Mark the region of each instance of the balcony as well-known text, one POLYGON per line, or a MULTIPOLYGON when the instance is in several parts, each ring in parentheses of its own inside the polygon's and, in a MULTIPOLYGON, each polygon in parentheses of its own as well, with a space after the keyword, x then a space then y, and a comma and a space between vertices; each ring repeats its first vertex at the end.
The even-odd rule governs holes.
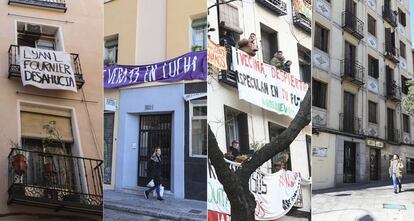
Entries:
POLYGON ((345 59, 341 61, 341 74, 342 80, 346 80, 356 84, 360 86, 364 84, 364 76, 365 68, 360 64, 352 59, 345 59))
POLYGON ((94 159, 55 154, 12 148, 8 158, 8 192, 9 196, 8 200, 8 204, 15 204, 47 208, 51 208, 56 211, 60 210, 64 210, 89 214, 95 214, 102 215, 103 203, 102 174, 102 169, 103 161, 94 159))
POLYGON ((399 56, 398 49, 394 46, 391 44, 385 44, 385 52, 384 56, 391 61, 395 63, 399 63, 399 56))
MULTIPOLYGON (((21 74, 19 60, 19 46, 15 45, 11 45, 9 48, 8 52, 9 60, 9 67, 8 71, 9 73, 8 77, 9 79, 14 78, 21 79, 21 74)), ((72 68, 74 72, 76 83, 78 89, 81 89, 85 82, 83 78, 80 60, 79 56, 80 55, 71 53, 72 67, 72 68)))
POLYGON ((388 7, 383 7, 383 16, 384 20, 388 22, 393 28, 394 26, 394 28, 398 26, 397 20, 397 16, 395 12, 393 11, 388 7))
POLYGON ((387 98, 388 99, 389 99, 396 102, 400 102, 402 99, 402 94, 401 87, 399 86, 395 83, 388 82, 384 85, 385 87, 385 94, 387 98))
POLYGON ((353 35, 355 37, 360 40, 364 38, 364 22, 359 19, 358 19, 356 15, 350 12, 346 11, 345 10, 342 14, 342 28, 346 31, 353 35))
POLYGON ((303 15, 302 14, 298 14, 293 16, 293 21, 294 25, 295 25, 303 30, 308 33, 311 33, 311 21, 303 15))
POLYGON ((264 6, 269 9, 276 13, 276 14, 280 16, 287 15, 287 3, 282 0, 256 0, 256 1, 264 6))
POLYGON ((232 62, 232 47, 229 45, 224 45, 225 49, 226 47, 227 55, 227 70, 222 70, 220 74, 219 75, 219 81, 233 87, 237 88, 238 86, 237 81, 238 77, 238 73, 235 71, 231 70, 232 62))
POLYGON ((401 141, 400 131, 398 129, 394 129, 391 127, 385 127, 386 133, 386 139, 388 142, 395 143, 400 143, 401 141))
POLYGON ((348 114, 342 113, 341 113, 339 117, 340 118, 339 129, 342 132, 344 132, 356 135, 363 135, 363 132, 361 126, 362 119, 357 117, 346 115, 348 114))
POLYGON ((9 0, 8 3, 10 5, 19 5, 33 7, 40 8, 44 8, 58 11, 65 12, 67 11, 65 0, 9 0))

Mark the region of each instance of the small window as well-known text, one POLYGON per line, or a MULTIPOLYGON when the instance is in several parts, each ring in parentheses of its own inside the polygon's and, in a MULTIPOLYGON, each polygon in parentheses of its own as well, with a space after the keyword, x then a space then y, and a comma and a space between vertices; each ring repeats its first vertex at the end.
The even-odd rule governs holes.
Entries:
POLYGON ((56 50, 63 51, 63 45, 58 44, 59 40, 59 29, 56 27, 41 25, 27 23, 21 22, 17 22, 17 42, 19 46, 24 46, 42 49, 49 50, 56 50))
POLYGON ((190 121, 191 143, 190 156, 206 156, 207 154, 207 104, 206 100, 196 100, 190 102, 190 113, 191 123, 190 121))
POLYGON ((369 122, 371 123, 375 123, 376 125, 377 121, 377 103, 371 102, 373 101, 368 101, 368 105, 369 117, 369 122))
POLYGON ((107 65, 112 65, 117 64, 118 56, 118 37, 113 37, 106 40, 105 39, 104 57, 104 64, 107 65))
POLYGON ((207 46, 207 18, 203 18, 199 19, 196 19, 192 21, 192 51, 195 51, 206 50, 207 46))
POLYGON ((408 115, 404 114, 403 115, 403 131, 406 133, 410 133, 410 117, 408 115))
POLYGON ((368 32, 374 36, 376 36, 376 21, 372 16, 368 15, 368 32))
POLYGON ((323 51, 328 53, 328 47, 329 31, 318 24, 315 25, 314 42, 314 46, 319 49, 323 51))
POLYGON ((405 77, 402 75, 401 76, 401 83, 402 93, 406 94, 407 95, 409 91, 409 85, 407 85, 407 84, 409 80, 409 79, 405 77))
POLYGON ((400 9, 398 9, 398 13, 399 23, 405 27, 406 27, 406 14, 400 9))
POLYGON ((368 58, 368 72, 369 76, 374 77, 372 78, 378 79, 379 75, 379 64, 378 60, 370 56, 368 58))
POLYGON ((406 59, 406 46, 401 40, 400 43, 400 56, 406 59))
POLYGON ((406 165, 407 169, 405 170, 407 170, 407 174, 414 174, 414 158, 407 158, 407 162, 406 165))
POLYGON ((271 60, 278 49, 278 36, 277 32, 266 26, 262 24, 261 25, 261 47, 263 58, 263 62, 266 63, 270 63, 270 59, 271 60))
POLYGON ((248 121, 247 114, 238 110, 232 108, 227 106, 224 107, 225 117, 225 126, 228 152, 234 140, 239 142, 240 152, 241 154, 245 154, 249 153, 250 148, 249 144, 248 121))
POLYGON ((327 84, 321 82, 314 79, 313 78, 312 85, 312 105, 321 108, 326 109, 326 100, 327 84))

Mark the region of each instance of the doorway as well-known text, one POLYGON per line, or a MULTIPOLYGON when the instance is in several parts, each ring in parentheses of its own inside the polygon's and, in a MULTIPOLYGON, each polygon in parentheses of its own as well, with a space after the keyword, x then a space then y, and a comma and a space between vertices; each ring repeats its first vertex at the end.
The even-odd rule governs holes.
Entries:
POLYGON ((170 190, 171 186, 171 140, 172 114, 166 114, 164 115, 144 115, 140 116, 139 138, 138 169, 138 186, 146 186, 148 181, 147 175, 147 171, 149 164, 151 156, 155 147, 161 147, 162 156, 162 184, 166 190, 170 190))
POLYGON ((356 159, 356 144, 354 143, 345 141, 344 144, 344 164, 343 179, 344 183, 355 183, 356 159))
POLYGON ((370 180, 372 180, 374 181, 379 179, 379 169, 380 151, 379 149, 371 148, 370 149, 370 180))

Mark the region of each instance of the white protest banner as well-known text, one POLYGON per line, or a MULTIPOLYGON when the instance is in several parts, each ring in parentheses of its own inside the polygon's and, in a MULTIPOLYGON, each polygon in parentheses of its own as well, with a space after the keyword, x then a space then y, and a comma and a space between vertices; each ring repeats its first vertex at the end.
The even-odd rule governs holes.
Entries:
POLYGON ((71 64, 71 57, 69 53, 57 51, 46 50, 28 47, 20 46, 20 64, 21 76, 23 85, 32 85, 39 88, 45 89, 68 90, 77 92, 76 82, 73 70, 71 64))
POLYGON ((239 99, 241 99, 270 111, 289 116, 289 117, 294 118, 300 107, 300 104, 306 93, 309 85, 299 79, 292 74, 286 72, 275 67, 264 63, 240 50, 233 47, 232 49, 233 59, 233 69, 238 72, 238 85, 239 99))
MULTIPOLYGON (((272 220, 277 219, 285 215, 292 208, 299 196, 300 192, 300 183, 301 179, 299 173, 283 170, 278 171, 277 173, 271 174, 264 173, 258 170, 251 175, 249 183, 250 190, 255 197, 257 203, 255 212, 256 220, 272 220)), ((216 173, 213 166, 209 162, 208 193, 208 207, 209 221, 230 221, 231 213, 230 203, 221 183, 218 181, 216 173)), ((235 170, 242 164, 230 161, 225 159, 231 169, 235 170)))

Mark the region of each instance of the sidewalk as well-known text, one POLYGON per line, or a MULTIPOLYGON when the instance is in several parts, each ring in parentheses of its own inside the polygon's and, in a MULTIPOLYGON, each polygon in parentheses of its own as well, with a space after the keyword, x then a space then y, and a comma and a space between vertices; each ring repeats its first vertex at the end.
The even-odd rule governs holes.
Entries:
POLYGON ((395 195, 390 181, 384 182, 379 182, 367 184, 351 185, 345 187, 313 191, 312 200, 312 219, 315 221, 330 221, 332 220, 345 221, 409 221, 414 220, 414 179, 406 180, 403 180, 403 191, 395 195), (390 208, 384 208, 388 206, 390 208))
MULTIPOLYGON (((146 199, 143 192, 145 188, 134 188, 136 187, 127 189, 127 193, 123 192, 117 192, 108 190, 104 191, 104 211, 107 209, 125 213, 126 214, 136 214, 170 220, 190 221, 194 220, 195 221, 207 220, 207 206, 206 202, 192 200, 176 199, 166 193, 164 196, 165 201, 157 201, 151 194, 150 199, 146 199)), ((103 215, 107 218, 107 215, 103 215)))

